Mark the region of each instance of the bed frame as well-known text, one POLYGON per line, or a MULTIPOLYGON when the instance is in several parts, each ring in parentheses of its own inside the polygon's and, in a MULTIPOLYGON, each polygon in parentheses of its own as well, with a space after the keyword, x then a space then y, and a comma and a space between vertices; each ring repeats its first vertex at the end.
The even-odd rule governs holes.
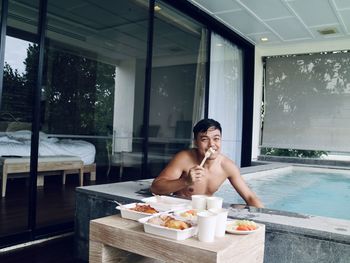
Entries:
MULTIPOLYGON (((84 165, 82 160, 78 157, 72 156, 52 156, 48 157, 38 157, 38 172, 46 172, 57 171, 62 172, 62 181, 64 185, 68 174, 79 174, 79 185, 83 187, 83 177, 84 173, 89 173, 91 182, 96 180, 96 164, 84 165)), ((19 177, 28 176, 28 173, 30 170, 30 157, 0 157, 0 164, 2 167, 1 172, 2 170, 2 197, 6 197, 6 191, 7 179, 10 177, 14 178, 19 177), (27 173, 27 174, 23 175, 23 173, 27 173)), ((44 176, 55 174, 53 173, 39 173, 37 179, 37 186, 43 186, 44 182, 44 176)))

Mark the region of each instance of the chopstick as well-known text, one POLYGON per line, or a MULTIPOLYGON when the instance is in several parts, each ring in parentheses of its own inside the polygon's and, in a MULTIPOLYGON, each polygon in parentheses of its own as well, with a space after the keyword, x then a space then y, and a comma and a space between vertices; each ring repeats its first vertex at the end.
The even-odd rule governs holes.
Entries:
POLYGON ((117 204, 122 208, 125 208, 125 205, 124 205, 119 202, 115 200, 112 201, 117 204))

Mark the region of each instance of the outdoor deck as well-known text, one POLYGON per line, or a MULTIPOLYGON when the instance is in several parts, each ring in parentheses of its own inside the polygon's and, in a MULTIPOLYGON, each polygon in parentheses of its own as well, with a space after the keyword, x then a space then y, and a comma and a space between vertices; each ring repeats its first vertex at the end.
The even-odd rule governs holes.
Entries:
POLYGON ((21 262, 32 263, 48 263, 46 262, 55 263, 86 263, 86 261, 79 260, 74 258, 74 254, 73 247, 74 238, 72 234, 61 237, 46 242, 12 251, 0 253, 0 262, 5 263, 17 263, 21 262))

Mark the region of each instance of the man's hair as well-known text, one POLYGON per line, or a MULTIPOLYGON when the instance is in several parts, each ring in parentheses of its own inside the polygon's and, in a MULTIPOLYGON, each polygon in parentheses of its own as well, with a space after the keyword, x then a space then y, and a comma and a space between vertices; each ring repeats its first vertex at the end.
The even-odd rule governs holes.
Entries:
POLYGON ((201 133, 206 133, 209 128, 218 129, 222 134, 222 129, 220 123, 216 121, 213 119, 202 119, 193 127, 193 131, 194 139, 196 139, 198 134, 201 133))

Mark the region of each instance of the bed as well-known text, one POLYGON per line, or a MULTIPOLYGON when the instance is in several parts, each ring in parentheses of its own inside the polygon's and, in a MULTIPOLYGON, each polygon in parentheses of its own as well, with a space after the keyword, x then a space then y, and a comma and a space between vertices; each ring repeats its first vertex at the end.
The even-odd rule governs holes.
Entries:
MULTIPOLYGON (((96 151, 95 146, 91 143, 83 140, 69 139, 59 139, 40 132, 39 137, 39 156, 38 167, 44 171, 50 171, 51 166, 53 171, 62 171, 63 179, 63 184, 65 183, 66 175, 74 173, 80 173, 82 178, 82 173, 89 173, 92 181, 96 180, 96 164, 94 163, 96 151), (81 162, 81 168, 79 165, 81 162)), ((5 187, 2 192, 4 197, 6 189, 6 185, 4 185, 4 179, 6 184, 9 172, 15 174, 16 170, 22 172, 29 172, 29 162, 31 142, 31 131, 27 130, 20 130, 18 131, 5 132, 0 135, 0 151, 2 170, 3 188, 5 187)), ((40 183, 38 180, 38 185, 42 185, 42 176, 40 176, 40 183)), ((80 179, 80 185, 82 185, 82 179, 80 179)))
MULTIPOLYGON (((53 137, 51 137, 44 133, 40 131, 39 138, 39 157, 44 156, 74 156, 79 157, 83 161, 84 165, 88 165, 94 163, 95 156, 96 152, 95 147, 93 144, 83 140, 64 139, 60 139, 53 137)), ((3 133, 0 137, 0 156, 4 157, 9 156, 28 157, 30 156, 31 136, 31 131, 27 130, 18 130, 20 131, 7 132, 3 133)))

